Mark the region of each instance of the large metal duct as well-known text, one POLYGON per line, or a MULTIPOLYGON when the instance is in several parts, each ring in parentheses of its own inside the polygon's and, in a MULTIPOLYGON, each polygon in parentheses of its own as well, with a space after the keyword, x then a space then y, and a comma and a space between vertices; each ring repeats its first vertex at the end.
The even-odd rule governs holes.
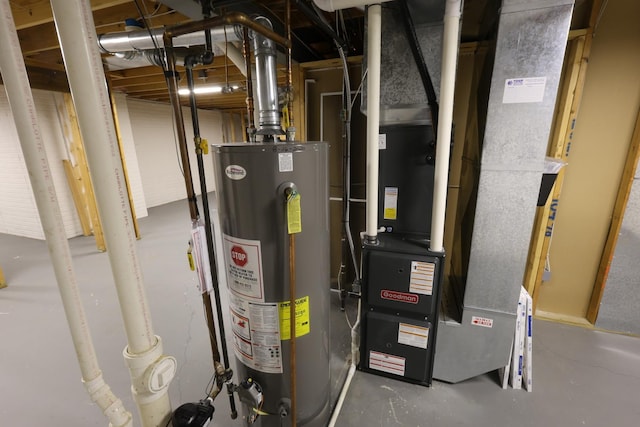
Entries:
POLYGON ((434 378, 454 383, 506 366, 514 332, 517 305, 524 274, 544 162, 574 1, 570 0, 504 0, 501 9, 481 157, 481 163, 468 269, 461 299, 461 318, 440 322, 434 371, 434 378), (474 322, 478 318, 491 321, 474 322), (476 326, 481 323, 492 327, 476 326))
MULTIPOLYGON (((98 37, 98 45, 103 53, 113 53, 150 50, 164 47, 163 37, 164 31, 163 27, 154 29, 129 31, 105 34, 98 37)), ((173 39, 173 47, 185 47, 205 45, 205 31, 198 31, 189 34, 178 36, 173 39)), ((225 32, 227 41, 231 42, 240 41, 232 26, 211 29, 212 42, 225 42, 225 32)))

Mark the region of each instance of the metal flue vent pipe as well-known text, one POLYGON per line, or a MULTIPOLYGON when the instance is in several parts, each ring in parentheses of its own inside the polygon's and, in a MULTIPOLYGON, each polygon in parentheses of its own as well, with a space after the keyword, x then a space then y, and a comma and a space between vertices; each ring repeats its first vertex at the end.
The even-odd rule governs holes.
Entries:
MULTIPOLYGON (((254 53, 256 64, 256 75, 258 119, 257 135, 280 135, 284 134, 280 123, 280 119, 278 99, 276 57, 276 51, 275 42, 255 32, 252 32, 254 53)), ((256 17, 255 22, 271 30, 273 29, 271 22, 266 17, 256 17)))

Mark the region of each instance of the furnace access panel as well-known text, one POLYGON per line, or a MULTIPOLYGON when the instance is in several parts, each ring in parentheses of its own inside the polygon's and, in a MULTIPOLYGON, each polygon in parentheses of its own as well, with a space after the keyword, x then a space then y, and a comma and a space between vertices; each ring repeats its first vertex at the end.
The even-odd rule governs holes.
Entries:
POLYGON ((362 298, 362 315, 361 353, 360 370, 427 386, 431 384, 443 262, 442 254, 431 253, 428 249, 428 240, 414 240, 408 237, 395 234, 381 234, 377 245, 365 244, 363 249, 364 261, 364 282, 362 298))

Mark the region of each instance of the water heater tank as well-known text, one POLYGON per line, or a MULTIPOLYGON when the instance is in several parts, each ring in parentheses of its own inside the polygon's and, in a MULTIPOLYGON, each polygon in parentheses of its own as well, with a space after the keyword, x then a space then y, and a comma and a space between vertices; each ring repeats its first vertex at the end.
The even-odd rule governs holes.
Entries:
POLYGON ((297 426, 326 427, 330 413, 330 338, 330 293, 328 195, 328 144, 321 142, 308 143, 234 143, 213 146, 216 185, 225 263, 220 270, 226 271, 233 336, 233 351, 238 361, 238 372, 234 376, 237 382, 250 378, 252 383, 259 383, 261 395, 255 391, 256 403, 262 398, 261 408, 253 408, 245 403, 244 414, 248 421, 257 413, 261 413, 254 425, 264 427, 291 426, 291 415, 286 415, 291 401, 290 384, 290 360, 289 281, 290 261, 286 188, 295 188, 300 197, 301 231, 295 235, 296 323, 296 386, 297 426))

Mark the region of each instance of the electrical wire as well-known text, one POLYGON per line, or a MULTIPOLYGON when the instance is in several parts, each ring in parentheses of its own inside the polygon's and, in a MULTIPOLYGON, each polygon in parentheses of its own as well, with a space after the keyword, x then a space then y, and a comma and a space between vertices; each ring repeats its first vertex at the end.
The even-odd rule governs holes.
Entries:
POLYGON ((361 82, 353 96, 351 104, 351 107, 352 109, 356 101, 357 97, 361 91, 366 78, 368 73, 368 67, 364 72, 362 76, 361 82))
POLYGON ((171 114, 172 120, 172 128, 174 140, 174 145, 176 154, 176 158, 178 165, 180 171, 184 179, 184 169, 183 169, 180 157, 179 146, 176 130, 176 125, 175 118, 173 114, 171 114))
POLYGON ((351 231, 350 224, 351 175, 351 169, 350 165, 351 159, 351 125, 352 105, 350 79, 348 68, 348 64, 344 50, 336 41, 334 41, 343 63, 343 105, 346 109, 344 122, 345 128, 346 151, 344 192, 345 214, 345 223, 344 221, 345 232, 350 252, 351 260, 353 264, 356 281, 360 282, 360 276, 357 261, 355 255, 355 247, 351 231))
MULTIPOLYGON (((160 50, 156 41, 152 34, 150 26, 148 21, 139 4, 139 0, 134 0, 134 3, 152 42, 154 46, 155 50, 159 52, 160 50)), ((166 74, 167 68, 166 63, 166 59, 164 55, 158 55, 160 61, 161 67, 166 74)), ((146 11, 146 4, 145 6, 144 6, 146 11)))

